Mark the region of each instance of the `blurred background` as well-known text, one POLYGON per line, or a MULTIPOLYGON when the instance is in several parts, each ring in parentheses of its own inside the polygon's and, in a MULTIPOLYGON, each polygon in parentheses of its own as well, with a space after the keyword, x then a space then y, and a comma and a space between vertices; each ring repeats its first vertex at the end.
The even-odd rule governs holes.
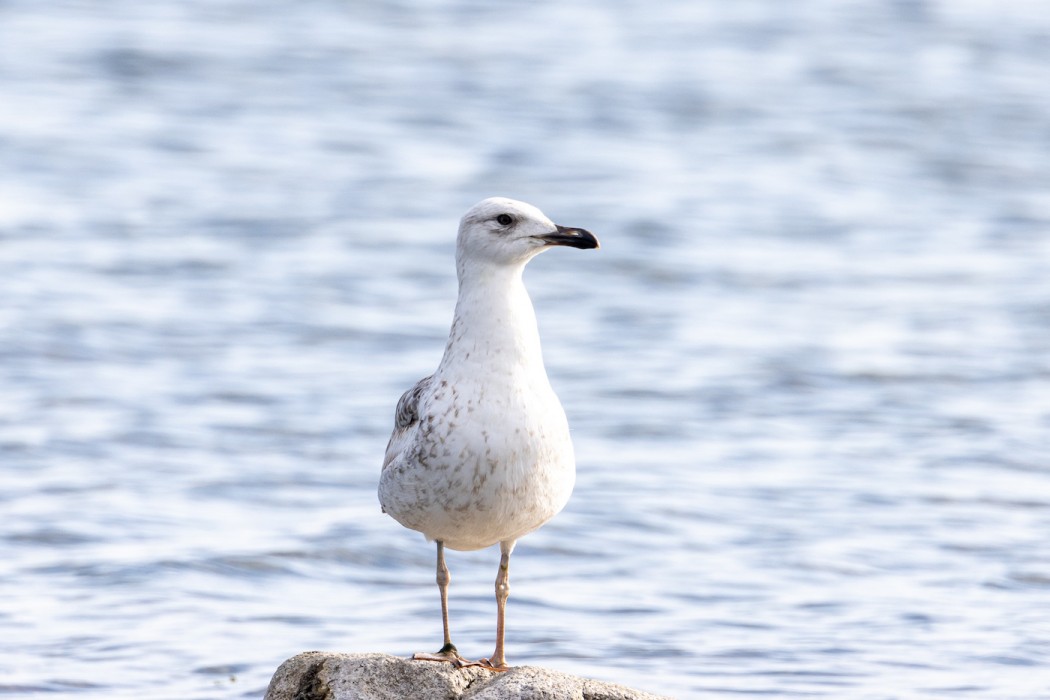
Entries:
MULTIPOLYGON (((94 698, 259 698, 279 662, 304 649, 409 653, 440 646, 432 545, 380 513, 374 491, 397 397, 439 362, 456 294, 452 249, 459 215, 480 198, 498 194, 533 202, 558 222, 595 231, 601 251, 557 250, 534 261, 525 275, 537 308, 549 374, 573 426, 580 472, 573 500, 559 518, 518 544, 508 622, 508 658, 680 696, 1050 698, 1050 86, 1050 13, 1043 2, 987 0, 744 0, 740 2, 393 0, 188 0, 180 2, 0 0, 0 695, 94 698)), ((451 554, 453 636, 468 657, 492 652, 497 550, 451 554)))

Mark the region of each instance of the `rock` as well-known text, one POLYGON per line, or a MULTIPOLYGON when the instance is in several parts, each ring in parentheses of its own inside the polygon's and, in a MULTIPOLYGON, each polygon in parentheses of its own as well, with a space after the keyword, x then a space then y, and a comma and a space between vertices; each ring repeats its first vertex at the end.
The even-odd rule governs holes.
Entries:
POLYGON ((522 666, 500 673, 477 667, 456 668, 447 663, 406 659, 378 653, 354 654, 319 652, 304 652, 285 662, 275 671, 264 700, 624 700, 661 700, 658 696, 609 683, 579 677, 538 667, 522 666))

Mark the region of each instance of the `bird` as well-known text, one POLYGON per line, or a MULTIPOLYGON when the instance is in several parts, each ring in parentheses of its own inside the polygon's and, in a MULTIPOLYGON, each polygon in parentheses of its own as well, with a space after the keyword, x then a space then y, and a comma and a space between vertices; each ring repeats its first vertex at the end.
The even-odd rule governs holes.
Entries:
POLYGON ((448 340, 436 371, 405 392, 396 405, 393 430, 386 449, 378 489, 382 511, 436 544, 437 575, 443 630, 443 645, 437 653, 415 653, 414 659, 451 662, 456 666, 480 666, 499 671, 508 669, 505 653, 505 613, 509 590, 509 561, 517 540, 541 527, 565 507, 575 484, 575 458, 566 415, 549 382, 543 362, 535 312, 521 275, 528 261, 552 247, 599 249, 599 240, 587 229, 557 225, 533 205, 502 197, 491 197, 478 202, 461 218, 456 241, 457 300, 448 340), (486 548, 499 543, 500 558, 495 585, 497 610, 495 652, 477 662, 464 659, 452 642, 449 627, 448 589, 451 578, 443 550, 471 551, 486 548))

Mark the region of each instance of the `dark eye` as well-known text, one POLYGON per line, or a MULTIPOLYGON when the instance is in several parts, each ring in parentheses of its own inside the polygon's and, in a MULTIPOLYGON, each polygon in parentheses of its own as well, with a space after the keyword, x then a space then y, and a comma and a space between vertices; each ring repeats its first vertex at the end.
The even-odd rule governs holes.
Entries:
POLYGON ((496 221, 503 226, 509 226, 513 222, 513 218, 507 214, 501 214, 496 217, 496 221))

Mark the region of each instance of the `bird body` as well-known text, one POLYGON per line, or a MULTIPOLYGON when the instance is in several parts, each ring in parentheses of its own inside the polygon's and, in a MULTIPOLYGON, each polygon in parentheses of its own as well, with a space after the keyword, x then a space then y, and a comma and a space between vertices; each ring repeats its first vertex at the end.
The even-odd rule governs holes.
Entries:
POLYGON ((504 556, 497 582, 497 601, 504 592, 499 606, 497 649, 490 665, 504 668, 502 645, 503 606, 507 592, 506 567, 516 540, 541 526, 565 507, 576 479, 574 456, 566 415, 546 376, 534 310, 522 279, 523 268, 532 257, 555 244, 596 249, 598 242, 588 231, 557 226, 533 206, 507 199, 487 198, 464 215, 457 240, 458 299, 449 338, 437 371, 403 394, 395 412, 395 426, 386 451, 378 492, 383 510, 403 525, 438 543, 438 582, 441 587, 446 647, 451 647, 447 622, 447 571, 444 567, 443 547, 472 551, 499 543, 504 556))
POLYGON ((575 468, 566 416, 548 383, 511 375, 480 380, 479 376, 457 379, 440 371, 417 385, 420 417, 416 428, 393 443, 392 462, 384 469, 380 483, 380 497, 383 509, 405 527, 422 532, 429 540, 440 540, 450 549, 474 550, 519 538, 540 527, 567 504, 574 480, 575 468))

